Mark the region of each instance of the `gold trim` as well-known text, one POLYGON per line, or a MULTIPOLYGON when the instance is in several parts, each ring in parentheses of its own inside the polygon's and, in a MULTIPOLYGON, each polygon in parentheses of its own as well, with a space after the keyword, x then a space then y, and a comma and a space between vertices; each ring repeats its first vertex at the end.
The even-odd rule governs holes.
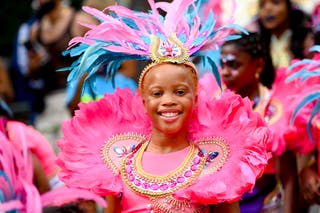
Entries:
MULTIPOLYGON (((206 156, 201 157, 197 169, 193 171, 191 176, 185 179, 183 183, 178 183, 173 187, 169 188, 165 190, 159 190, 145 189, 142 187, 136 186, 133 182, 129 180, 128 174, 126 170, 126 163, 130 155, 129 155, 122 159, 121 158, 120 168, 120 172, 124 182, 130 189, 140 194, 155 197, 163 197, 167 196, 171 194, 175 191, 182 188, 187 186, 194 182, 200 175, 205 165, 207 158, 206 156)), ((183 176, 187 169, 191 167, 193 161, 200 151, 199 149, 193 148, 189 158, 186 164, 190 167, 185 168, 179 166, 176 173, 172 176, 165 176, 165 179, 158 176, 147 177, 140 173, 141 169, 137 170, 135 161, 133 163, 133 173, 135 178, 146 183, 152 184, 156 184, 159 186, 162 184, 170 184, 170 181, 176 181, 178 177, 183 176)), ((137 152, 144 152, 147 143, 144 143, 137 152)), ((137 153, 132 157, 136 162, 136 157, 137 153)))
POLYGON ((258 112, 260 115, 264 116, 268 105, 270 102, 270 94, 269 89, 268 89, 261 84, 259 82, 259 94, 260 98, 259 102, 253 109, 254 112, 258 112))
POLYGON ((135 165, 138 173, 145 177, 149 179, 153 179, 154 181, 159 183, 164 182, 166 182, 172 180, 172 177, 178 177, 182 175, 185 171, 193 158, 197 150, 195 150, 195 145, 193 144, 190 145, 190 150, 189 150, 187 155, 182 163, 174 170, 165 175, 161 176, 156 176, 148 173, 143 170, 141 163, 143 154, 148 144, 149 143, 144 143, 137 153, 137 155, 135 159, 135 165))
MULTIPOLYGON (((164 62, 160 63, 156 62, 151 62, 153 63, 148 64, 142 71, 139 78, 138 85, 138 86, 140 93, 141 97, 143 94, 143 81, 148 71, 152 68, 157 65, 168 63, 170 62, 164 62)), ((189 61, 185 61, 184 63, 180 63, 188 67, 190 67, 193 75, 194 81, 195 79, 196 85, 194 86, 196 86, 195 90, 197 90, 198 84, 198 72, 196 68, 196 67, 193 62, 189 61)))
POLYGON ((266 117, 266 114, 264 117, 268 119, 268 120, 265 121, 270 125, 274 124, 275 123, 282 117, 284 112, 283 110, 283 106, 281 102, 277 100, 273 99, 272 99, 269 104, 268 107, 272 106, 276 109, 275 114, 272 114, 271 117, 266 117))
POLYGON ((189 57, 189 51, 184 45, 177 37, 175 33, 171 33, 168 38, 168 43, 172 45, 178 49, 178 53, 176 56, 172 56, 164 55, 160 52, 161 46, 161 42, 160 38, 154 35, 151 35, 150 49, 149 51, 151 60, 158 63, 164 62, 179 63, 183 63, 187 61, 189 57))
POLYGON ((193 213, 201 213, 206 212, 207 206, 198 204, 190 204, 192 203, 188 200, 178 200, 176 199, 171 195, 161 199, 163 198, 160 198, 150 197, 151 204, 152 206, 152 210, 156 212, 170 213, 174 213, 178 210, 185 210, 186 212, 190 212, 191 209, 193 213), (169 206, 167 206, 163 204, 167 204, 169 206))
POLYGON ((127 140, 132 140, 137 142, 137 144, 141 143, 147 140, 146 136, 136 133, 125 133, 121 134, 118 134, 113 136, 107 140, 105 142, 101 149, 100 156, 101 154, 101 158, 104 162, 111 170, 115 175, 119 174, 119 165, 116 164, 114 159, 110 157, 110 152, 114 150, 111 150, 111 149, 114 145, 116 143, 120 141, 127 140))
POLYGON ((213 166, 210 166, 203 171, 202 174, 202 175, 206 175, 211 174, 217 171, 222 168, 222 167, 228 159, 229 153, 229 148, 224 138, 220 137, 210 137, 206 138, 198 140, 198 142, 199 146, 204 148, 207 152, 213 151, 215 150, 207 150, 206 147, 208 144, 209 146, 212 144, 219 146, 222 150, 222 153, 219 152, 220 157, 221 156, 218 162, 217 161, 213 162, 213 166))

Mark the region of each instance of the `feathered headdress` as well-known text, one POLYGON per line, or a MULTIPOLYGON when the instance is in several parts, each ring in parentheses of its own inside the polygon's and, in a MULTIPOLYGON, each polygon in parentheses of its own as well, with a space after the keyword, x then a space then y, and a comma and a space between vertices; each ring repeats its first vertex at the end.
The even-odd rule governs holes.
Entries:
POLYGON ((299 79, 301 80, 301 83, 306 83, 309 85, 301 92, 300 96, 302 96, 301 102, 299 103, 294 111, 291 119, 291 123, 293 123, 298 114, 302 109, 308 105, 312 107, 310 111, 310 118, 308 124, 308 129, 309 137, 312 138, 311 132, 311 128, 312 122, 315 118, 318 119, 320 118, 319 111, 320 113, 320 46, 316 45, 310 49, 310 51, 316 53, 312 59, 304 59, 300 61, 294 63, 287 69, 291 73, 286 80, 287 82, 299 79))
POLYGON ((239 26, 231 24, 216 28, 216 23, 213 13, 210 13, 205 21, 201 21, 201 18, 197 11, 199 10, 203 1, 185 0, 175 0, 171 3, 165 2, 159 2, 155 3, 154 0, 148 0, 151 10, 149 13, 137 12, 118 5, 110 6, 106 8, 109 12, 109 15, 99 10, 87 7, 83 7, 84 11, 94 16, 101 21, 99 25, 83 25, 89 28, 88 32, 82 37, 76 37, 71 40, 69 44, 69 48, 65 53, 79 58, 70 66, 59 70, 72 70, 67 79, 70 81, 80 78, 84 73, 88 74, 88 78, 97 71, 104 72, 105 76, 112 79, 122 63, 127 60, 149 60, 156 63, 166 62, 179 63, 189 62, 193 56, 202 56, 204 62, 210 64, 219 84, 220 84, 220 79, 217 68, 214 62, 210 57, 205 54, 207 50, 217 49, 230 33, 230 31, 236 28, 242 30, 239 26), (159 9, 163 10, 167 15, 163 16, 159 13, 159 9))

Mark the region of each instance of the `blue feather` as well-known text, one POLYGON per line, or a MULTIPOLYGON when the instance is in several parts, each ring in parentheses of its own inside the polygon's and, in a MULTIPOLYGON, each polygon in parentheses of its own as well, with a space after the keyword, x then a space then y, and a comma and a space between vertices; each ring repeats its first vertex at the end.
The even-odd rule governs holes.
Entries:
POLYGON ((293 115, 290 121, 291 125, 293 124, 296 117, 298 113, 303 107, 312 102, 320 99, 320 92, 314 92, 316 93, 312 93, 308 95, 300 102, 296 108, 293 113, 293 115))
POLYGON ((225 29, 233 29, 243 33, 248 34, 248 31, 244 28, 241 26, 237 24, 228 24, 223 26, 217 29, 220 30, 227 28, 225 29))
POLYGON ((311 112, 310 117, 308 121, 307 128, 308 133, 308 137, 309 137, 311 141, 314 141, 314 139, 312 135, 311 129, 313 118, 317 115, 320 110, 320 102, 318 101, 314 107, 311 112))
POLYGON ((219 86, 222 91, 222 85, 221 81, 220 74, 216 65, 214 61, 209 57, 207 57, 207 59, 212 68, 212 72, 214 75, 218 85, 219 85, 219 86))
POLYGON ((303 82, 308 79, 314 77, 320 76, 320 70, 316 71, 308 72, 305 68, 303 69, 302 70, 298 72, 293 74, 286 79, 286 82, 289 82, 295 79, 300 78, 301 78, 302 82, 303 82))
MULTIPOLYGON (((5 172, 1 170, 0 171, 0 176, 3 177, 8 184, 10 191, 10 198, 8 198, 7 200, 5 198, 3 194, 3 197, 4 201, 11 200, 15 199, 14 198, 14 188, 9 178, 5 172)), ((0 200, 1 202, 1 198, 0 200)))
POLYGON ((320 45, 315 45, 308 50, 311 52, 320 52, 320 45))
POLYGON ((290 71, 297 67, 297 66, 309 64, 314 61, 311 59, 303 59, 303 60, 296 62, 288 67, 288 71, 290 71))

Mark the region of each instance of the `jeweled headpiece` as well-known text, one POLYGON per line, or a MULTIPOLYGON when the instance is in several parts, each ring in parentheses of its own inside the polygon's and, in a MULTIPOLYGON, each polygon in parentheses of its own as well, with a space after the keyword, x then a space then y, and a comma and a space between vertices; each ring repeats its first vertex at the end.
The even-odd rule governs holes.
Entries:
POLYGON ((196 71, 195 65, 192 64, 191 57, 196 56, 201 56, 204 62, 210 64, 219 84, 220 82, 218 70, 213 60, 205 51, 217 49, 234 28, 242 29, 234 25, 226 25, 215 29, 215 21, 213 13, 209 14, 206 20, 201 21, 201 16, 196 12, 200 10, 203 1, 185 0, 175 0, 171 3, 165 2, 158 2, 156 3, 152 0, 148 0, 151 10, 149 13, 137 12, 118 5, 110 6, 106 8, 110 12, 109 16, 102 11, 87 7, 83 7, 83 10, 100 20, 100 25, 86 25, 90 30, 82 37, 76 37, 70 41, 70 48, 64 53, 79 57, 71 66, 60 70, 71 70, 68 80, 77 79, 86 72, 88 73, 88 78, 102 67, 105 67, 103 71, 107 77, 113 77, 122 63, 127 60, 150 60, 154 63, 168 63, 186 64, 191 66, 196 71), (160 9, 165 11, 166 15, 162 16, 158 11, 160 9))

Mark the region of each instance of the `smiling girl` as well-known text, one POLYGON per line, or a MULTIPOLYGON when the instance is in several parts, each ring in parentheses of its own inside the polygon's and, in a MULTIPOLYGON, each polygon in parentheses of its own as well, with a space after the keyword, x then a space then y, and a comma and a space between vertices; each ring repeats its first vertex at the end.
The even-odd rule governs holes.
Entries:
MULTIPOLYGON (((93 9, 86 10, 105 21, 97 26, 92 26, 86 37, 76 38, 71 43, 77 44, 77 50, 83 50, 78 66, 84 65, 86 71, 97 68, 97 64, 110 66, 131 58, 142 60, 148 59, 152 62, 144 68, 140 76, 138 91, 133 95, 131 91, 119 89, 98 101, 81 104, 74 118, 64 124, 64 136, 59 142, 61 152, 58 163, 61 168, 60 177, 68 187, 86 189, 106 197, 109 206, 104 212, 239 212, 238 201, 243 193, 251 189, 257 178, 261 176, 269 158, 265 145, 269 140, 269 131, 262 119, 257 113, 253 113, 248 99, 243 99, 238 95, 227 93, 218 98, 213 98, 208 85, 199 83, 197 67, 191 62, 191 56, 199 54, 200 50, 216 46, 214 22, 211 15, 205 24, 198 23, 199 18, 196 13, 186 13, 197 7, 192 0, 187 1, 157 2, 149 1, 152 12, 147 14, 134 12, 120 6, 108 7, 122 19, 114 19, 93 9), (166 16, 162 17, 158 12, 160 8, 166 10, 166 16), (178 11, 186 12, 178 21, 176 16, 178 11), (118 35, 111 38, 117 41, 104 40, 112 33, 118 35), (100 60, 90 63, 85 59, 93 57, 100 60), (132 19, 137 26, 132 25, 132 19)), ((70 75, 82 73, 77 65, 70 75)), ((225 38, 221 35, 217 40, 225 38)))

